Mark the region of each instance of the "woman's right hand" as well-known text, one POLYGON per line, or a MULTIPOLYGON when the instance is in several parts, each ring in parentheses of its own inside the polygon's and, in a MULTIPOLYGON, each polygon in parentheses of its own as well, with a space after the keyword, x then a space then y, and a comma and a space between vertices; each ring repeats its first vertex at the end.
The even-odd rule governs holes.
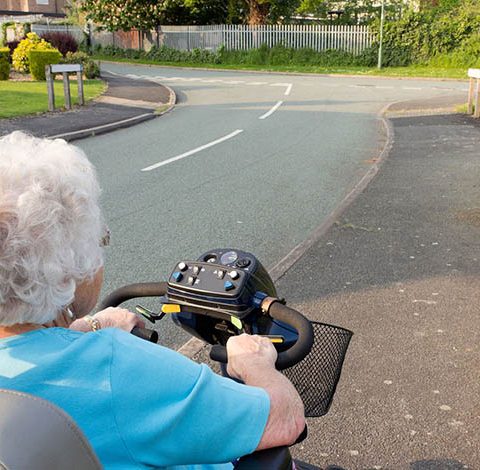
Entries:
POLYGON ((246 382, 250 371, 254 370, 256 371, 264 369, 275 369, 275 363, 277 359, 277 351, 269 339, 256 335, 241 334, 243 335, 229 337, 226 345, 228 358, 227 371, 230 376, 246 382))

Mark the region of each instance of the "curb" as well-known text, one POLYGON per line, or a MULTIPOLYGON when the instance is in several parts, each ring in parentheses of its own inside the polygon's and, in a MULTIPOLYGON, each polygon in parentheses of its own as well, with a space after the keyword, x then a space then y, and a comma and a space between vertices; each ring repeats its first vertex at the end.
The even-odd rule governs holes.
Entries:
POLYGON ((99 126, 93 127, 56 135, 48 136, 46 137, 53 139, 59 138, 68 141, 78 140, 114 131, 115 130, 132 126, 132 125, 147 121, 158 116, 151 112, 130 118, 99 126))
POLYGON ((389 119, 385 116, 388 109, 393 103, 389 103, 377 114, 377 118, 381 123, 386 135, 386 141, 375 162, 337 206, 324 220, 318 227, 311 232, 308 238, 295 247, 283 258, 268 270, 273 281, 276 282, 287 273, 289 269, 295 265, 304 255, 309 249, 313 247, 326 232, 333 226, 335 222, 341 215, 356 199, 366 188, 373 179, 378 173, 383 163, 389 154, 393 144, 393 127, 389 119))
MULTIPOLYGON (((60 138, 69 141, 79 140, 85 138, 107 133, 120 129, 129 127, 155 118, 163 115, 171 111, 174 107, 176 103, 176 93, 168 86, 162 84, 160 85, 168 90, 170 96, 165 110, 158 112, 156 110, 126 119, 103 125, 55 135, 46 136, 53 139, 60 138)), ((94 100, 92 101, 96 102, 99 100, 94 100)))

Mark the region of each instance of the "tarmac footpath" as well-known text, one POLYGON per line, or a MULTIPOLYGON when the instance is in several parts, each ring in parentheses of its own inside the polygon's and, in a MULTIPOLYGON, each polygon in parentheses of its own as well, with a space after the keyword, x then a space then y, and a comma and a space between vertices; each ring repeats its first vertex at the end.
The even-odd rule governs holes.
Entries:
POLYGON ((106 81, 108 86, 107 91, 98 98, 84 106, 78 106, 69 111, 59 111, 9 119, 0 119, 0 136, 18 130, 22 130, 39 137, 61 138, 68 141, 76 140, 132 126, 154 118, 171 110, 175 104, 176 98, 175 93, 170 88, 156 82, 144 80, 136 80, 102 71, 102 79, 106 81))
POLYGON ((313 320, 340 325, 354 332, 332 407, 325 417, 309 420, 309 438, 292 450, 295 457, 319 466, 336 465, 344 469, 441 470, 480 469, 480 127, 478 121, 458 113, 391 117, 394 138, 393 145, 377 176, 343 213, 334 224, 277 283, 279 293, 293 306, 313 320))

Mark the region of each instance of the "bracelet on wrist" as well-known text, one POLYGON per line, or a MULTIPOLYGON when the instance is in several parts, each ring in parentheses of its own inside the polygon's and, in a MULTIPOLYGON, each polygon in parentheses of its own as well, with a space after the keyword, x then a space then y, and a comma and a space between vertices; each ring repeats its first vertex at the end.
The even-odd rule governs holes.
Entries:
POLYGON ((93 316, 88 315, 84 317, 83 316, 84 321, 90 326, 91 331, 95 332, 101 329, 101 325, 99 320, 93 317, 93 316))

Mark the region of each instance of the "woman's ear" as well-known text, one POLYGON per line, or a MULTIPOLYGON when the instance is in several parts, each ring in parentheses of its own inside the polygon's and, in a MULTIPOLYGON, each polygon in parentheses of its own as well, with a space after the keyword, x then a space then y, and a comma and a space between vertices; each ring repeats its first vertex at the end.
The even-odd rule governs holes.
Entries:
POLYGON ((94 308, 98 300, 103 282, 104 274, 104 269, 102 266, 96 273, 93 279, 83 281, 77 285, 75 292, 74 299, 70 307, 76 318, 80 318, 90 313, 94 308))

